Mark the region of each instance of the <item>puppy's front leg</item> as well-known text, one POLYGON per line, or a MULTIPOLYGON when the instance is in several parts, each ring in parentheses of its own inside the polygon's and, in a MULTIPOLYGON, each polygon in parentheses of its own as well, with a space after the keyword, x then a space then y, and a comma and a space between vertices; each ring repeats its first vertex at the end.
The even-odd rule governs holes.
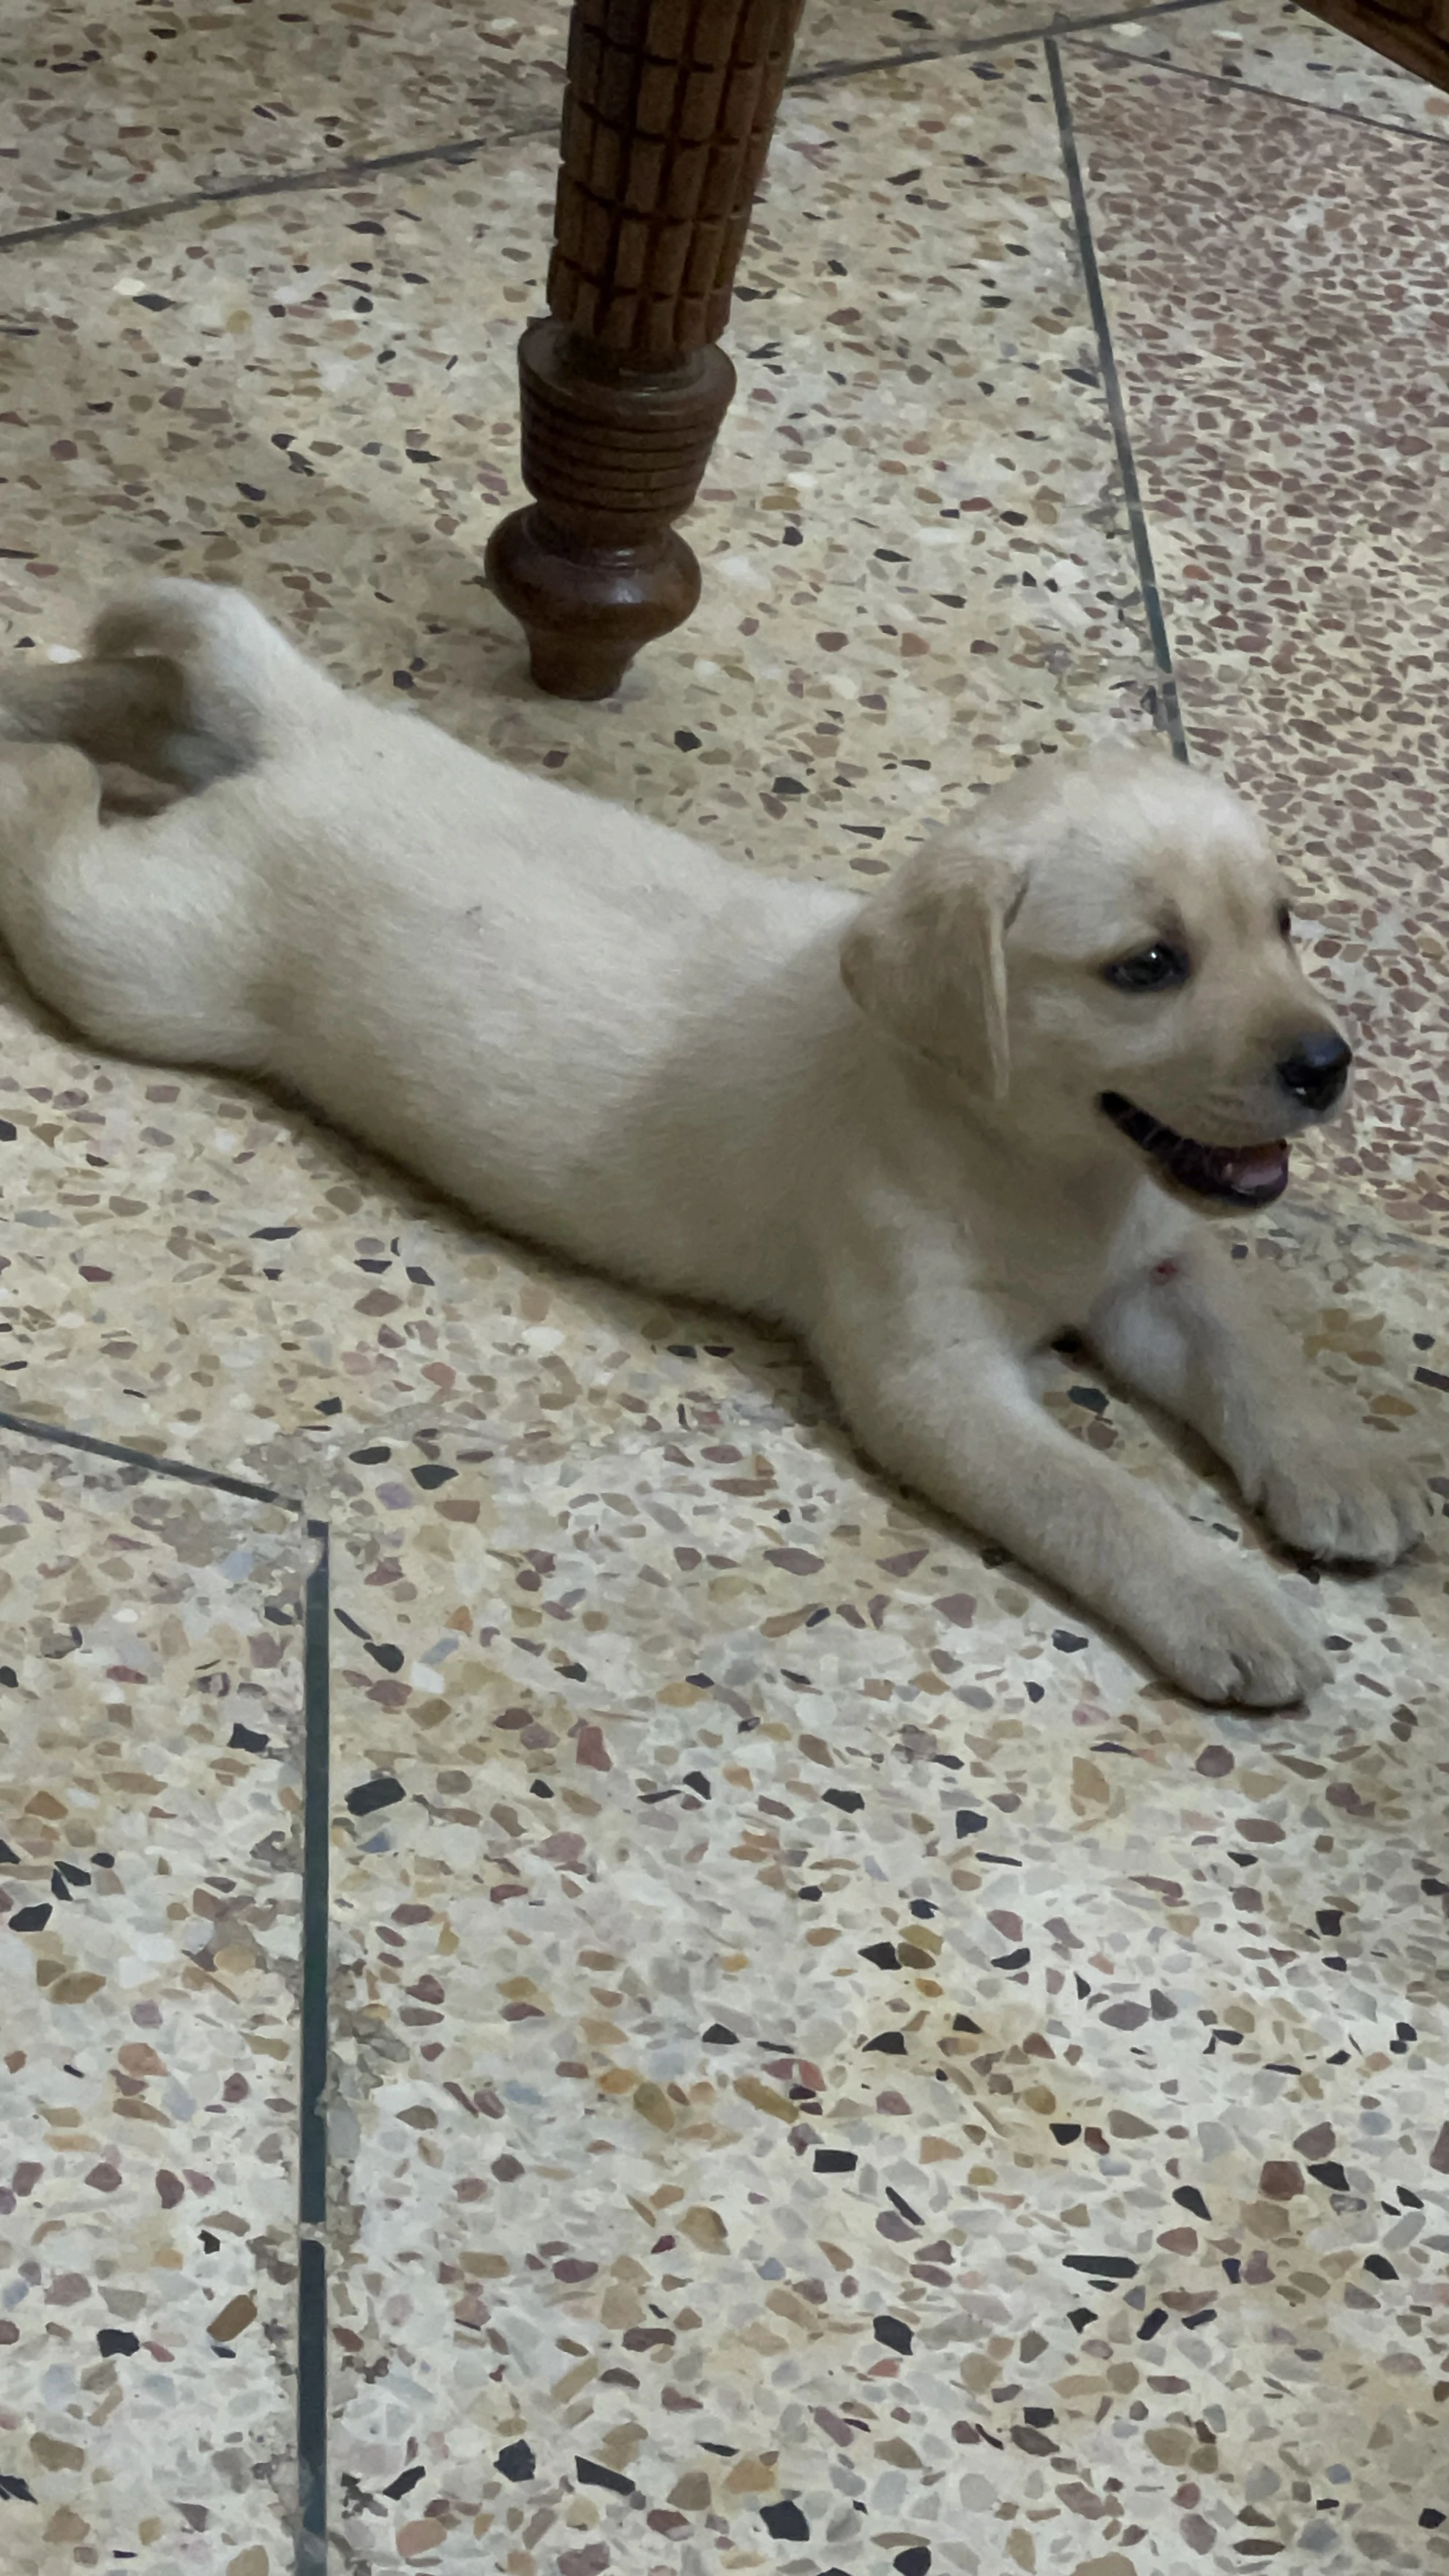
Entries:
POLYGON ((1199 1432, 1231 1468, 1247 1501, 1287 1545, 1313 1558, 1389 1566, 1423 1535, 1431 1517, 1425 1475, 1399 1435, 1369 1431, 1335 1408, 1315 1382, 1299 1350, 1213 1235, 1201 1227, 1185 1234, 1173 1257, 1136 1276, 1103 1300, 1088 1322, 1088 1337, 1102 1358, 1123 1380, 1199 1432))
POLYGON ((1267 1708, 1295 1703, 1327 1676, 1329 1661, 1270 1584, 1194 1529, 1148 1486, 1061 1431, 1035 1401, 1023 1368, 992 1332, 989 1311, 935 1312, 915 1331, 898 1311, 873 1318, 856 1307, 847 1319, 837 1307, 834 1324, 815 1338, 852 1428, 882 1465, 1071 1594, 1089 1611, 1124 1634, 1172 1681, 1198 1699, 1267 1708))

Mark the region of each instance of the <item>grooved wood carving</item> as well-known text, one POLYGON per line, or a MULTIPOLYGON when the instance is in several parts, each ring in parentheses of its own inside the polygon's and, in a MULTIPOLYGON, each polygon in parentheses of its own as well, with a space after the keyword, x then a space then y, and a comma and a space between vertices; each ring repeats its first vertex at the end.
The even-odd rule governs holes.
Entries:
POLYGON ((683 622, 699 598, 699 566, 673 524, 692 503, 734 386, 733 368, 714 345, 728 318, 732 287, 785 78, 802 0, 575 0, 546 319, 528 326, 519 348, 524 477, 535 505, 506 519, 491 538, 486 565, 496 591, 527 629, 535 680, 555 694, 594 698, 615 689, 639 645, 683 622))

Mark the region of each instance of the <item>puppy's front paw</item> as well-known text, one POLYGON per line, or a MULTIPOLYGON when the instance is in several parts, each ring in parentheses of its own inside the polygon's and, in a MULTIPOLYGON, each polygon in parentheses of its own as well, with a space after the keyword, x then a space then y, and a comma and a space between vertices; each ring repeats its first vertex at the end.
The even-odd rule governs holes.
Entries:
POLYGON ((1165 1676, 1191 1696, 1210 1705, 1232 1704, 1261 1709, 1284 1708, 1304 1699, 1330 1676, 1332 1663, 1296 1615, 1266 1583, 1230 1564, 1181 1577, 1165 1588, 1162 1604, 1142 1641, 1165 1676))
POLYGON ((1324 1424, 1289 1433, 1265 1462, 1250 1495, 1276 1536, 1292 1549, 1312 1559, 1380 1567, 1390 1566, 1427 1533, 1433 1511, 1424 1467, 1405 1455, 1400 1439, 1324 1424))

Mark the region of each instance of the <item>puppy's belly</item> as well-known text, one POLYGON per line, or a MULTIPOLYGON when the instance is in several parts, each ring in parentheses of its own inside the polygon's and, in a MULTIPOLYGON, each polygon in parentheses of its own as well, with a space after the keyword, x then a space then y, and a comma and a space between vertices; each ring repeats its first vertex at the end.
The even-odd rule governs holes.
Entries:
POLYGON ((571 993, 530 954, 493 956, 481 970, 460 972, 456 940, 430 935, 393 948, 397 975, 338 979, 331 970, 292 996, 261 1069, 357 1136, 448 1193, 489 1224, 640 1284, 802 1320, 802 1223, 816 1185, 821 1150, 801 1151, 802 1116, 819 1128, 800 1092, 754 1050, 719 1043, 719 1015, 671 1009, 665 984, 647 997, 571 993), (552 986, 551 1008, 540 1006, 539 982, 552 986))
POLYGON ((386 1061, 363 1070, 354 1060, 346 1078, 292 1073, 292 1086, 341 1126, 451 1196, 487 1225, 638 1285, 800 1320, 797 1232, 767 1177, 758 1198, 710 1177, 717 1167, 711 1141, 671 1135, 640 1135, 635 1117, 622 1109, 616 1117, 555 1096, 556 1117, 541 1116, 537 1097, 520 1102, 509 1078, 491 1082, 487 1066, 473 1070, 465 1107, 450 1086, 451 1115, 441 1116, 433 1099, 418 1102, 415 1067, 404 1099, 386 1061))

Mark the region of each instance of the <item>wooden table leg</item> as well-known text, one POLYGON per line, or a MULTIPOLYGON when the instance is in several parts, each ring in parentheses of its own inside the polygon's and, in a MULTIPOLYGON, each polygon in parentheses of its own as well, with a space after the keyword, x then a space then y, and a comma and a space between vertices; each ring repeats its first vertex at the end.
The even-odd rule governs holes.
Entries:
POLYGON ((530 323, 519 346, 523 478, 535 501, 495 529, 485 557, 492 588, 527 630, 534 680, 549 693, 583 700, 611 694, 641 645, 683 623, 699 600, 700 567, 673 524, 692 503, 735 384, 733 366, 715 344, 729 314, 732 285, 787 71, 802 0, 574 0, 547 318, 530 323))

